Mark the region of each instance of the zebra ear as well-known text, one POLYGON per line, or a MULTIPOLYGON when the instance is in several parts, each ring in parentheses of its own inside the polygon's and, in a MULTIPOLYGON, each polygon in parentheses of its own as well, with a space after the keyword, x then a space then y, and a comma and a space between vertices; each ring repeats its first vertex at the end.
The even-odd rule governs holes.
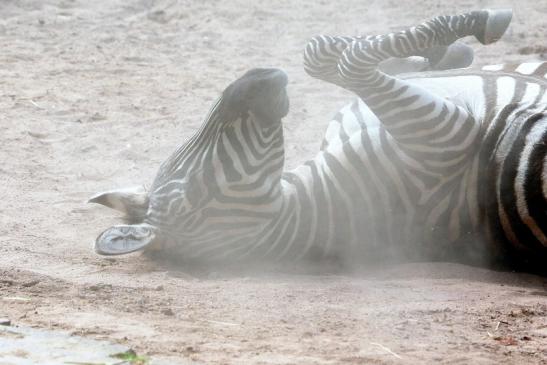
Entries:
POLYGON ((148 193, 145 188, 141 186, 134 187, 112 190, 99 193, 89 199, 87 203, 98 203, 126 214, 127 216, 135 218, 140 217, 144 217, 148 209, 149 202, 148 193))

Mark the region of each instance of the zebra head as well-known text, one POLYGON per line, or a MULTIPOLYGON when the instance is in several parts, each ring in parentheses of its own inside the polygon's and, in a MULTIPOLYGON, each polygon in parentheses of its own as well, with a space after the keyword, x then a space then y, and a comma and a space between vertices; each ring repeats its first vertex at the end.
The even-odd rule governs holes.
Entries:
POLYGON ((167 245, 183 252, 186 257, 202 255, 201 251, 221 245, 229 245, 230 241, 239 242, 246 237, 254 237, 278 212, 282 203, 281 182, 284 160, 284 149, 281 119, 288 113, 289 103, 286 91, 287 77, 283 71, 276 69, 252 69, 228 86, 211 110, 200 130, 174 153, 161 167, 149 193, 149 204, 144 223, 158 229, 158 234, 167 245))

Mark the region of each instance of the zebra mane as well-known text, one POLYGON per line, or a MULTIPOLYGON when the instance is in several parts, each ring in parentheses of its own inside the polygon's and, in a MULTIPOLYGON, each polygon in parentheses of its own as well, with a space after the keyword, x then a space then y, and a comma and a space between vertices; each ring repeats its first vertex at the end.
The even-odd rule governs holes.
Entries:
POLYGON ((188 141, 180 146, 161 166, 155 179, 152 185, 152 189, 156 186, 162 185, 164 181, 168 180, 175 175, 185 174, 184 163, 193 150, 204 144, 204 141, 209 141, 210 137, 219 126, 219 122, 223 116, 222 109, 223 99, 221 95, 217 100, 209 111, 204 121, 200 127, 188 141))

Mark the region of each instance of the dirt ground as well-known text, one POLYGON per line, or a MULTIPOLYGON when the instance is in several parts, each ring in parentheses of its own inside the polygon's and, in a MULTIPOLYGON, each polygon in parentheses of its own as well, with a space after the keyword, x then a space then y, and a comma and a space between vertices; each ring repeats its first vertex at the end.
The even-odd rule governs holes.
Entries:
POLYGON ((0 2, 0 262, 0 317, 9 317, 14 324, 69 330, 75 334, 127 344, 141 354, 170 356, 181 363, 332 364, 397 364, 401 363, 478 364, 547 364, 547 279, 531 275, 499 272, 447 263, 424 263, 366 269, 357 274, 323 271, 283 273, 280 269, 227 275, 210 269, 198 271, 151 262, 138 254, 116 259, 97 257, 92 250, 92 242, 102 230, 118 221, 119 215, 103 207, 87 205, 83 202, 96 191, 151 182, 161 161, 196 130, 219 91, 250 67, 269 66, 284 68, 290 76, 291 111, 285 122, 287 165, 292 168, 315 154, 330 116, 351 99, 351 95, 307 76, 301 67, 301 51, 307 39, 314 34, 363 34, 383 32, 414 24, 431 16, 487 7, 511 6, 515 12, 512 26, 503 40, 487 48, 476 45, 476 65, 546 58, 547 1, 444 1, 346 0, 340 1, 194 0, 138 1, 4 0, 0 2))

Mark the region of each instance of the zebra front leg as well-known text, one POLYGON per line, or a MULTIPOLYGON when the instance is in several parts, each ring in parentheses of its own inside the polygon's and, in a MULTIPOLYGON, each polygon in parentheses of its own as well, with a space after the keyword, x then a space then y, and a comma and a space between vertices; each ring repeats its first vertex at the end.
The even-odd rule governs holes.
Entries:
POLYGON ((379 69, 379 65, 382 61, 395 57, 407 57, 421 53, 425 50, 451 44, 458 39, 473 34, 481 43, 488 44, 500 38, 510 22, 512 12, 504 10, 494 11, 483 10, 455 16, 441 16, 406 30, 365 40, 355 40, 343 52, 338 63, 338 84, 356 93, 376 115, 405 152, 419 156, 421 160, 443 168, 459 165, 473 152, 473 146, 479 131, 480 126, 465 109, 418 86, 386 74, 379 69))
MULTIPOLYGON (((403 73, 418 72, 434 70, 444 70, 468 67, 472 63, 474 55, 472 48, 460 42, 456 42, 448 46, 436 47, 425 50, 415 57, 403 58, 391 58, 386 60, 380 65, 380 69, 387 74, 395 75, 403 73)), ((308 43, 304 52, 304 67, 307 73, 311 76, 332 83, 340 85, 341 81, 339 77, 337 64, 343 52, 353 41, 368 40, 373 40, 376 36, 361 36, 357 37, 335 36, 327 36, 322 35, 312 38, 308 43)))

